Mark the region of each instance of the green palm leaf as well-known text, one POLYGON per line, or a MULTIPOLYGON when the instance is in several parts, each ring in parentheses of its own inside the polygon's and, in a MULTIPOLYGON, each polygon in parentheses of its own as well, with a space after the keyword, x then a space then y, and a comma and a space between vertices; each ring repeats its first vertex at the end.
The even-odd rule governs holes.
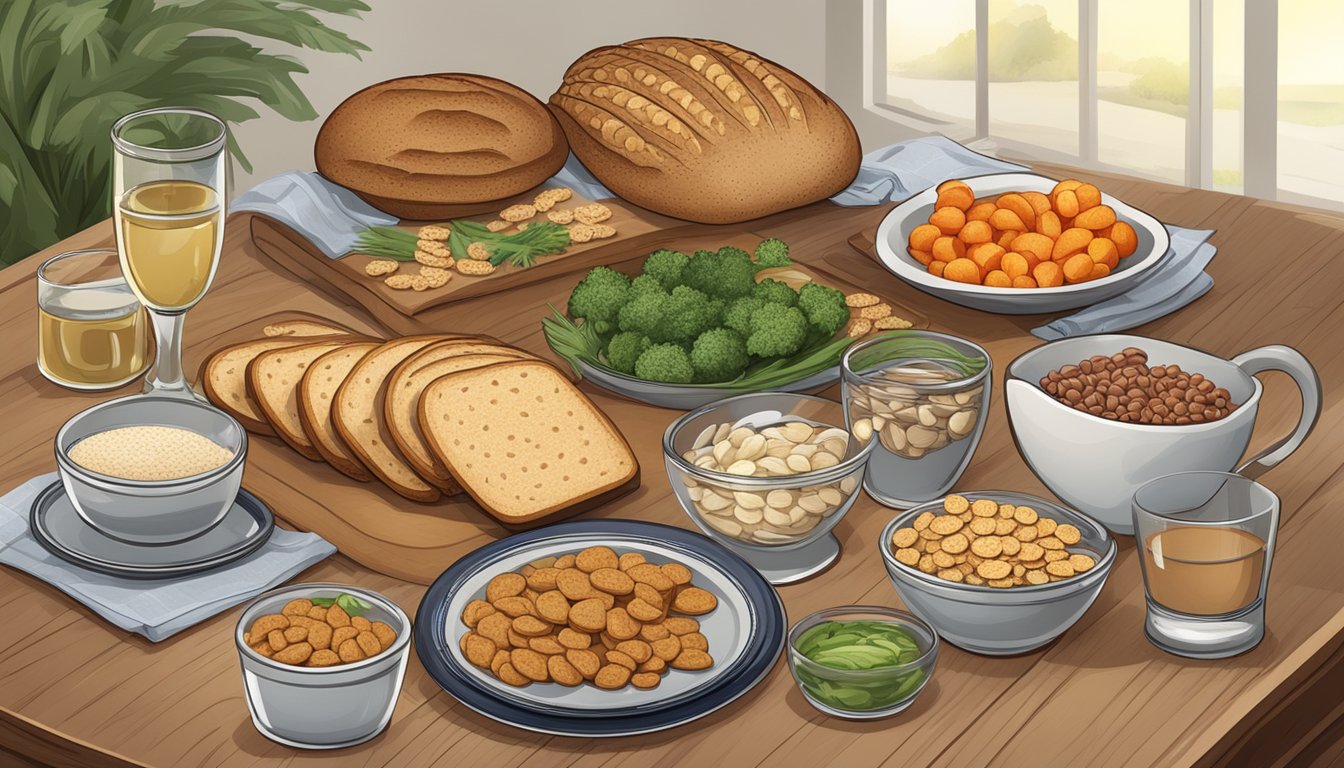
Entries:
MULTIPOLYGON (((191 106, 209 111, 233 126, 260 116, 254 105, 262 105, 291 120, 312 120, 317 114, 293 77, 308 71, 296 58, 271 51, 269 43, 356 56, 369 47, 324 23, 323 16, 357 17, 370 6, 355 0, 0 0, 0 222, 0 263, 12 263, 107 216, 110 210, 111 125, 119 116, 141 109, 165 106, 191 106)), ((252 168, 231 135, 229 149, 244 169, 252 168)))

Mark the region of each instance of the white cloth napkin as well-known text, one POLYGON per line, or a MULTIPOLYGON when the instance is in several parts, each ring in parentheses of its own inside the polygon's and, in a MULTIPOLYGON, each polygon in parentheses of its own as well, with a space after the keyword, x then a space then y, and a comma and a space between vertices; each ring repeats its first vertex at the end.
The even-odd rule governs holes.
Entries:
POLYGON ((229 205, 229 213, 252 212, 263 214, 294 229, 315 245, 329 258, 340 258, 351 251, 360 232, 370 226, 391 226, 399 223, 399 219, 374 208, 347 189, 328 181, 316 172, 288 171, 264 181, 235 198, 229 205))
POLYGON ((315 534, 275 529, 267 543, 256 552, 239 561, 193 576, 168 580, 133 580, 92 572, 69 563, 48 552, 29 532, 29 514, 33 498, 58 479, 54 472, 33 478, 0 498, 0 562, 26 572, 60 590, 121 629, 141 634, 155 643, 291 579, 301 571, 337 552, 334 546, 315 534))
POLYGON ((1214 280, 1203 271, 1216 253, 1216 247, 1206 242, 1215 230, 1199 230, 1167 225, 1172 245, 1163 260, 1125 293, 1033 329, 1032 334, 1048 341, 1072 336, 1113 332, 1136 327, 1164 316, 1192 302, 1212 288, 1214 280))
POLYGON ((852 184, 829 200, 842 206, 869 206, 889 202, 899 202, 948 179, 1007 172, 1028 170, 1025 166, 996 159, 976 152, 943 136, 935 135, 900 142, 871 152, 863 157, 859 172, 852 184))

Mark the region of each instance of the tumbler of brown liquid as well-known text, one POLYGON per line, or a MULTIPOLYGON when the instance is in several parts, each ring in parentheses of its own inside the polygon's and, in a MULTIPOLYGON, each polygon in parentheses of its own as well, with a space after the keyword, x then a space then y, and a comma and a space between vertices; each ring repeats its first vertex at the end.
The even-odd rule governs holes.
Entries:
POLYGON ((86 250, 62 253, 45 262, 37 271, 38 335, 38 369, 44 377, 62 386, 78 390, 105 390, 120 387, 140 377, 148 366, 150 346, 150 328, 146 312, 122 275, 118 254, 115 250, 86 250))
POLYGON ((1202 471, 1177 473, 1160 477, 1140 487, 1134 495, 1132 511, 1147 601, 1145 632, 1149 640, 1168 653, 1195 658, 1225 658, 1253 649, 1263 637, 1266 594, 1279 517, 1280 501, 1269 489, 1239 474, 1202 471))

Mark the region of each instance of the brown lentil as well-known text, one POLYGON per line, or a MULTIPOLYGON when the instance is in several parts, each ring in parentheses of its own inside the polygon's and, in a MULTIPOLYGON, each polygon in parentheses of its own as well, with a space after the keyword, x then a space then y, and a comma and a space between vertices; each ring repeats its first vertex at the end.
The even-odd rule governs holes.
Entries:
POLYGON ((1182 425, 1215 421, 1230 415, 1237 407, 1228 391, 1200 374, 1183 371, 1178 365, 1148 366, 1148 354, 1140 348, 1129 347, 1109 357, 1099 355, 1051 372, 1040 380, 1040 386, 1050 395, 1065 405, 1109 420, 1156 425, 1182 425))

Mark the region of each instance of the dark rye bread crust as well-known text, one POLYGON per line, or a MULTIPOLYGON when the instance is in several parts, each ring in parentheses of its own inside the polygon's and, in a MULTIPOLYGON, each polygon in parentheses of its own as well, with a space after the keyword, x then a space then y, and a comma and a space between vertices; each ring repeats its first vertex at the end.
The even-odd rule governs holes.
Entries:
POLYGON ((442 219, 494 210, 494 202, 535 188, 561 168, 569 152, 564 133, 547 108, 531 94, 503 81, 478 75, 449 73, 397 78, 358 91, 339 105, 322 125, 315 143, 316 168, 324 177, 351 190, 377 208, 406 219, 442 219))
POLYGON ((648 38, 589 51, 572 64, 550 102, 576 155, 598 179, 624 199, 656 212, 703 223, 737 223, 827 198, 846 187, 857 174, 862 152, 855 128, 837 104, 794 72, 756 55, 719 41, 679 38, 648 38))

